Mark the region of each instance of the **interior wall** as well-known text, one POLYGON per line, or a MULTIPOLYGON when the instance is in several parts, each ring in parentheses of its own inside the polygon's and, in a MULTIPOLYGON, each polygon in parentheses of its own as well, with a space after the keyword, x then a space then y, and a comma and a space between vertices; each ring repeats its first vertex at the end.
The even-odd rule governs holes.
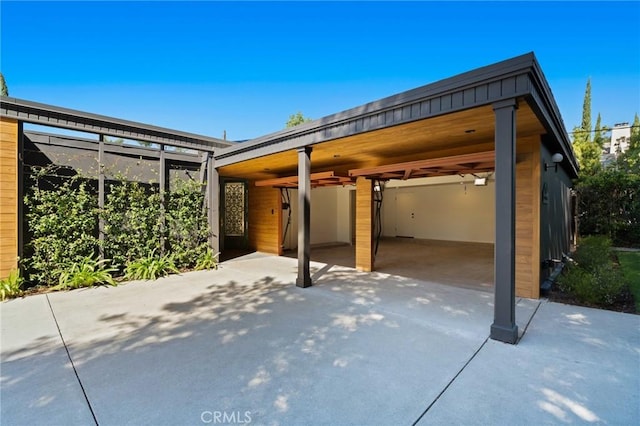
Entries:
POLYGON ((413 238, 472 242, 493 243, 495 226, 495 184, 492 177, 486 186, 474 186, 473 177, 452 176, 444 178, 417 179, 406 181, 388 181, 384 192, 383 207, 383 235, 393 237, 398 236, 398 222, 401 218, 398 206, 398 193, 410 194, 415 210, 413 238))
MULTIPOLYGON (((351 239, 351 214, 350 195, 351 187, 335 186, 331 187, 313 188, 311 192, 311 244, 323 244, 339 242, 350 243, 351 239)), ((288 232, 284 240, 284 250, 293 250, 297 248, 298 212, 298 191, 290 188, 289 192, 291 200, 291 220, 288 232)), ((288 211, 283 209, 282 215, 283 225, 281 229, 285 229, 288 219, 288 211)))

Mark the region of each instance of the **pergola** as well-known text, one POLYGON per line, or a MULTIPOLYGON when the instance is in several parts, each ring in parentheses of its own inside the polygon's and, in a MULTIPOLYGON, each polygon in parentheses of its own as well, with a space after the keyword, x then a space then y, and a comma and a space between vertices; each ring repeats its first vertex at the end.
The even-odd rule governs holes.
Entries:
MULTIPOLYGON (((23 245, 23 226, 22 201, 23 183, 23 124, 27 123, 97 134, 97 161, 100 166, 98 176, 98 206, 104 208, 105 196, 105 136, 148 142, 160 145, 155 156, 159 163, 159 190, 162 201, 167 186, 168 178, 167 162, 178 155, 165 150, 166 146, 178 147, 197 151, 201 153, 200 180, 206 183, 206 198, 209 227, 217 229, 217 213, 218 185, 213 164, 213 154, 219 150, 233 145, 233 143, 219 139, 135 122, 8 97, 2 96, 0 104, 0 117, 2 121, 2 152, 0 158, 4 169, 14 171, 6 180, 2 180, 2 200, 3 215, 1 231, 3 239, 12 243, 3 252, 2 262, 13 265, 17 256, 22 255, 23 245)), ((132 149, 109 144, 108 152, 125 154, 132 149)), ((100 218, 99 229, 99 238, 104 239, 104 223, 100 218)), ((209 242, 213 246, 217 246, 216 235, 212 235, 209 242)), ((69 140, 79 145, 82 142, 69 140)))

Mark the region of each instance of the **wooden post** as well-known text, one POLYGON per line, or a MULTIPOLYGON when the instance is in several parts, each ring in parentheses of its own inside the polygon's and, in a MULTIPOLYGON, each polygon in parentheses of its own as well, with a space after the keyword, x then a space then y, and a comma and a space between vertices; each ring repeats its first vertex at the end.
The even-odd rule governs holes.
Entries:
POLYGON ((374 270, 373 215, 373 185, 371 180, 361 176, 357 178, 356 185, 356 257, 355 265, 357 270, 369 272, 374 270))

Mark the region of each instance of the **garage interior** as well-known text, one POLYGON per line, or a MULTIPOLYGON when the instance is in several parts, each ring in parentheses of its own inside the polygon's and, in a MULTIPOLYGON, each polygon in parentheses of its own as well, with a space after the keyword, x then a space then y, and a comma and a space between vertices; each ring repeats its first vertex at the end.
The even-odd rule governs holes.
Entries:
MULTIPOLYGON (((355 251, 357 181, 371 186, 373 210, 375 203, 375 186, 384 185, 381 215, 381 242, 371 270, 491 291, 493 287, 493 249, 495 225, 495 192, 494 155, 495 121, 493 107, 489 105, 334 140, 314 145, 311 154, 311 260, 360 268, 355 251), (487 179, 482 186, 474 185, 476 177, 487 179)), ((248 188, 248 243, 253 250, 297 257, 297 200, 298 158, 296 150, 288 150, 218 168, 220 177, 246 179, 248 188), (291 221, 287 229, 289 209, 283 209, 283 203, 290 205, 291 221)), ((531 262, 532 242, 537 239, 536 225, 532 215, 538 191, 532 189, 539 157, 539 147, 544 128, 525 99, 520 99, 517 115, 516 195, 518 247, 521 257, 516 285, 524 297, 538 297, 539 278, 533 271, 539 269, 536 255, 531 262)), ((363 225, 375 227, 375 222, 363 225)))

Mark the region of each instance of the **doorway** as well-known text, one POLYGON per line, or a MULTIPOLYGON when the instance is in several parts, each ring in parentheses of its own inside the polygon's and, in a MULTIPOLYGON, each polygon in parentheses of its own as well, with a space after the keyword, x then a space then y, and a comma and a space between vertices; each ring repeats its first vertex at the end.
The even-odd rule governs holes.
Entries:
POLYGON ((246 180, 228 179, 223 179, 221 186, 221 203, 220 227, 223 238, 221 240, 221 250, 246 250, 248 246, 248 186, 246 180))
POLYGON ((396 207, 397 211, 396 216, 396 237, 415 238, 416 198, 412 192, 401 192, 397 194, 396 203, 396 207))

